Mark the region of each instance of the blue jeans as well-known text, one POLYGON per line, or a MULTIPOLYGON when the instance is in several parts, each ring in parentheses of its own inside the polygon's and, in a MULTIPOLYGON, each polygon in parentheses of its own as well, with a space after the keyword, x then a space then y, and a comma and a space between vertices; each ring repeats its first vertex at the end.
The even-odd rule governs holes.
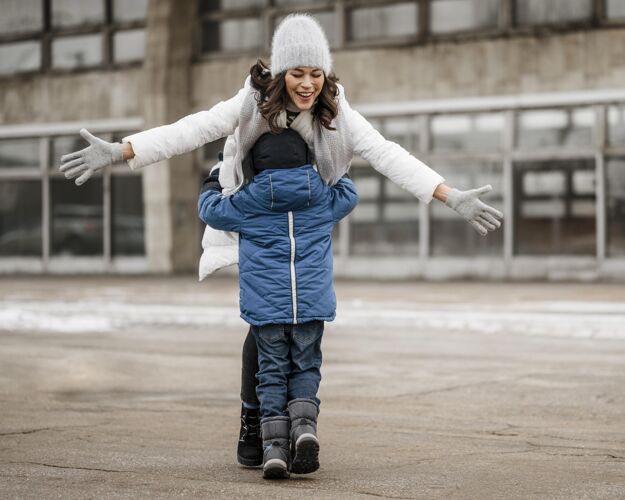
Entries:
POLYGON ((258 383, 256 392, 261 405, 261 418, 285 415, 288 401, 299 398, 312 399, 319 405, 317 394, 321 378, 320 368, 322 363, 321 342, 324 326, 324 321, 313 321, 301 324, 275 324, 250 327, 257 343, 259 370, 257 374, 258 383))

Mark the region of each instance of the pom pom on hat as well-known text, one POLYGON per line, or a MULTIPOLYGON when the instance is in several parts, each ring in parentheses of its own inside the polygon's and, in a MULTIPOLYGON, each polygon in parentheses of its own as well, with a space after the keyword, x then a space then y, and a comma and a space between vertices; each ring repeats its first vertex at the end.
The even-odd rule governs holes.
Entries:
POLYGON ((326 75, 330 73, 332 66, 332 61, 328 41, 320 24, 311 16, 304 14, 291 14, 284 19, 275 30, 272 41, 271 70, 272 78, 286 70, 297 67, 317 67, 322 69, 326 75))

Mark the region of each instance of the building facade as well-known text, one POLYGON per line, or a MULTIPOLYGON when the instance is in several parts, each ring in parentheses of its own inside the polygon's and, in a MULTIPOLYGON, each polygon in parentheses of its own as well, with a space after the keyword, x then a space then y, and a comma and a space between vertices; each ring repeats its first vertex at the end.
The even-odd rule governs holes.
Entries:
POLYGON ((310 12, 323 24, 333 48, 334 66, 350 102, 386 137, 397 142, 445 176, 447 183, 462 190, 488 183, 495 188, 486 201, 505 212, 503 228, 483 239, 441 203, 422 204, 381 176, 361 159, 355 159, 351 171, 362 200, 353 214, 338 225, 335 235, 336 273, 342 276, 443 279, 451 278, 608 280, 625 278, 625 4, 620 0, 422 0, 400 1, 356 0, 321 1, 299 0, 4 0, 0 33, 0 272, 176 272, 196 269, 202 227, 195 212, 199 180, 215 162, 222 142, 210 143, 199 150, 134 172, 117 165, 78 189, 57 171, 63 153, 87 146, 76 132, 83 126, 101 137, 117 140, 130 132, 172 122, 187 114, 207 108, 236 94, 257 57, 269 62, 271 35, 276 24, 289 12, 310 12))

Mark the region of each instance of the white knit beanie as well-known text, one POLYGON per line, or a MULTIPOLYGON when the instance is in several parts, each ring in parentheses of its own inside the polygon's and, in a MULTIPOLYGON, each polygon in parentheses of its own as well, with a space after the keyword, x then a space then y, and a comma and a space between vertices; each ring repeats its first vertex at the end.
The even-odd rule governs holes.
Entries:
POLYGON ((272 43, 271 66, 271 72, 272 78, 288 69, 299 67, 317 67, 322 69, 327 76, 331 72, 332 64, 328 41, 320 24, 311 16, 304 14, 291 14, 284 19, 275 30, 272 43))

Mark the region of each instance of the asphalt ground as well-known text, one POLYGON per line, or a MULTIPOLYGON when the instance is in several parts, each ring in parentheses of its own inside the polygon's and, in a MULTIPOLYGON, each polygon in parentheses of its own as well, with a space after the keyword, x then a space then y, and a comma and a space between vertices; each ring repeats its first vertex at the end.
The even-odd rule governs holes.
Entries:
POLYGON ((232 276, 216 276, 200 284, 192 277, 5 277, 0 279, 0 498, 307 498, 334 499, 369 498, 539 498, 580 499, 625 498, 625 286, 621 284, 450 283, 338 281, 338 320, 326 326, 319 426, 321 468, 318 472, 281 481, 263 481, 260 470, 237 467, 235 459, 239 409, 240 355, 246 326, 237 316, 237 283, 232 276))

